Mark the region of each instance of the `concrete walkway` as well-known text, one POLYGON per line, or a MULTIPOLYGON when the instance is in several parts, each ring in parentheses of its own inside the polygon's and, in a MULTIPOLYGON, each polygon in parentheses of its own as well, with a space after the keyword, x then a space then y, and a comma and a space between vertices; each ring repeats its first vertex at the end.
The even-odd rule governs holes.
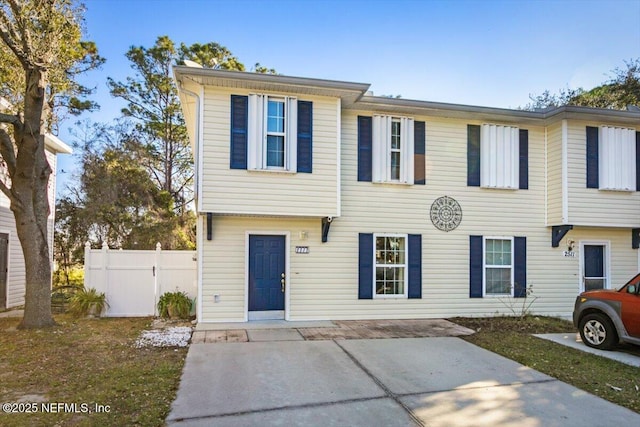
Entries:
POLYGON ((0 318, 16 318, 23 317, 24 313, 24 309, 11 309, 6 311, 0 312, 0 318))
POLYGON ((192 337, 192 344, 204 343, 260 341, 325 340, 338 339, 403 338, 457 336, 472 335, 474 331, 443 319, 410 319, 406 320, 369 320, 306 322, 266 321, 230 324, 215 324, 198 326, 192 337))
POLYGON ((582 342, 579 333, 552 334, 538 334, 534 336, 544 339, 582 351, 597 355, 636 367, 640 367, 640 347, 636 346, 621 344, 613 351, 607 351, 595 349, 587 346, 582 342))
MULTIPOLYGON (((439 427, 475 426, 560 427, 575 426, 640 425, 640 415, 459 339, 450 337, 301 341, 277 341, 278 335, 274 333, 271 340, 229 343, 194 344, 190 347, 177 396, 167 421, 170 426, 423 426, 439 427)), ((261 339, 269 339, 269 332, 262 331, 261 339)))

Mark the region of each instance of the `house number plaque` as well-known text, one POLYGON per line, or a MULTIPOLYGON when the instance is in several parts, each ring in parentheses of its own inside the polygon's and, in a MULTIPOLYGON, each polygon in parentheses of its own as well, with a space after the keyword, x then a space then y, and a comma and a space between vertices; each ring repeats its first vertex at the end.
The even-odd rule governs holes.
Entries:
POLYGON ((434 226, 440 230, 448 232, 458 227, 462 219, 462 211, 458 202, 454 199, 446 195, 435 200, 431 206, 430 213, 431 220, 434 226))

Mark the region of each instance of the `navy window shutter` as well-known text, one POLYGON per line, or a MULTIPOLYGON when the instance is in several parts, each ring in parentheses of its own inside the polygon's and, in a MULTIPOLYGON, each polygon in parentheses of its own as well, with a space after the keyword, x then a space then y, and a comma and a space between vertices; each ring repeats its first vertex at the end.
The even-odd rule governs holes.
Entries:
POLYGON ((483 236, 471 236, 470 238, 470 298, 482 298, 483 294, 483 236))
POLYGON ((586 127, 586 188, 599 188, 599 175, 598 154, 599 148, 598 133, 599 129, 596 127, 586 127))
POLYGON ((527 258, 526 237, 514 237, 514 297, 518 298, 522 298, 526 297, 527 289, 526 291, 527 283, 527 258))
POLYGON ((374 277, 373 253, 374 249, 373 234, 367 233, 359 233, 359 284, 358 299, 373 299, 373 275, 374 277))
POLYGON ((640 132, 636 132, 636 190, 640 192, 640 132))
POLYGON ((358 116, 358 181, 365 181, 372 182, 372 117, 358 116))
POLYGON ((426 152, 425 141, 425 122, 421 121, 415 121, 414 124, 414 184, 419 185, 425 185, 426 181, 425 156, 426 152))
POLYGON ((422 298, 422 236, 410 234, 408 237, 408 298, 413 299, 418 299, 422 298))
POLYGON ((313 123, 312 110, 313 112, 312 102, 299 100, 298 103, 297 143, 297 172, 304 173, 312 173, 312 139, 313 123))
POLYGON ((467 186, 480 186, 480 125, 468 125, 468 136, 467 159, 468 173, 467 186))
POLYGON ((247 169, 247 155, 248 133, 248 96, 231 95, 231 130, 230 153, 230 169, 247 169))
POLYGON ((519 132, 519 189, 528 189, 528 130, 520 129, 519 132))

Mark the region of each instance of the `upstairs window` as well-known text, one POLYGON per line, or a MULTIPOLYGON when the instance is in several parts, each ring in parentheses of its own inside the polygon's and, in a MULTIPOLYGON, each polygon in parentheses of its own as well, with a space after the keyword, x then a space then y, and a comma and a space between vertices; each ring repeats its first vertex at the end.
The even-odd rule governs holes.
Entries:
POLYGON ((632 191, 636 191, 636 133, 634 129, 630 129, 617 127, 601 126, 599 130, 599 188, 605 190, 632 191))
POLYGON ((393 183, 414 184, 414 119, 403 117, 381 116, 377 115, 373 117, 372 151, 373 173, 372 181, 382 183, 393 183))
POLYGON ((271 170, 304 173, 313 173, 313 103, 309 101, 297 101, 295 97, 273 96, 253 94, 248 96, 242 95, 231 95, 230 116, 230 169, 271 170))
POLYGON ((266 167, 284 168, 285 164, 285 140, 286 136, 285 129, 285 99, 268 98, 267 105, 267 126, 266 133, 267 137, 266 152, 266 167))
POLYGON ((384 183, 383 182, 422 185, 426 185, 426 169, 425 165, 426 147, 426 127, 424 121, 414 121, 413 119, 378 115, 379 116, 358 116, 357 121, 358 164, 357 169, 358 181, 384 183))
POLYGON ((529 164, 528 159, 528 130, 506 125, 484 124, 482 125, 467 125, 468 140, 467 151, 467 185, 487 188, 504 189, 528 189, 529 164))
POLYGON ((247 170, 273 170, 296 171, 297 161, 297 99, 293 97, 279 97, 256 94, 249 95, 248 116, 249 123, 248 128, 248 159, 247 170))
POLYGON ((488 188, 519 189, 519 129, 516 127, 488 124, 481 125, 481 137, 480 141, 481 149, 480 161, 481 179, 480 186, 488 188))

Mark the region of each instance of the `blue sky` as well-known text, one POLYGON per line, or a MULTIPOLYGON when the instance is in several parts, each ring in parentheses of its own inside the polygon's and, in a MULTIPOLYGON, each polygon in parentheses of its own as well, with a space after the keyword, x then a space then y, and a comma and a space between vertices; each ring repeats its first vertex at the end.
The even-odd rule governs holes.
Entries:
MULTIPOLYGON (((123 103, 110 97, 105 83, 108 76, 122 81, 132 72, 124 55, 131 45, 151 47, 159 35, 167 35, 177 43, 217 42, 227 47, 249 68, 257 62, 287 75, 370 83, 375 95, 399 95, 403 98, 507 108, 515 108, 529 102, 529 95, 566 88, 591 88, 607 80, 612 69, 625 66, 623 61, 640 57, 640 0, 575 1, 571 0, 495 1, 466 0, 434 1, 321 0, 277 1, 234 0, 86 0, 87 38, 96 42, 100 52, 108 60, 101 70, 89 72, 83 79, 84 84, 97 87, 95 98, 102 110, 86 116, 92 121, 107 122, 119 116, 123 103)), ((58 193, 62 190, 75 166, 73 156, 59 156, 59 168, 68 172, 58 175, 58 193)), ((59 127, 62 140, 73 142, 68 130, 75 120, 69 120, 59 127)))

